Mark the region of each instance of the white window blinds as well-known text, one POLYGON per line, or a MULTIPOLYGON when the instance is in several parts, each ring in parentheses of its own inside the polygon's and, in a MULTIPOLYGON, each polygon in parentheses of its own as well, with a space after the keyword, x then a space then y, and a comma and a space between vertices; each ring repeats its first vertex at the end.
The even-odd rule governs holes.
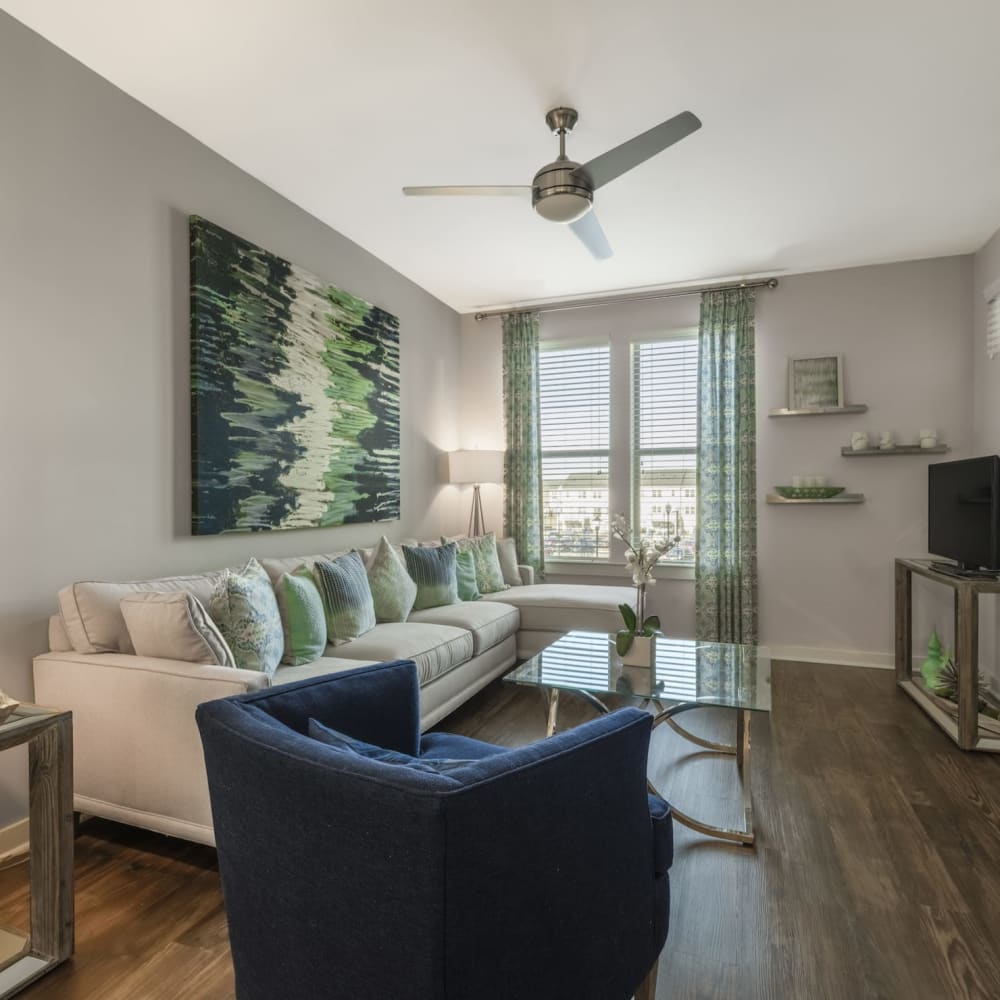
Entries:
POLYGON ((546 349, 540 352, 539 373, 542 468, 542 502, 545 557, 555 559, 608 559, 609 550, 610 355, 608 346, 546 349))
POLYGON ((642 535, 654 540, 675 535, 679 531, 682 540, 663 560, 669 562, 693 562, 695 553, 698 343, 696 337, 684 337, 657 342, 633 344, 632 352, 632 523, 642 535))

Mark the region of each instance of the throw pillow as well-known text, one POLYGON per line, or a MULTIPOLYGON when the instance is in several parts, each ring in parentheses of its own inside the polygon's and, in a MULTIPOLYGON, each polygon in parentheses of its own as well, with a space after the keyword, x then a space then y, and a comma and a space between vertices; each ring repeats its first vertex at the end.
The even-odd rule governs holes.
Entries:
POLYGON ((354 754, 387 764, 403 766, 428 773, 445 774, 474 763, 470 760, 458 759, 424 759, 389 749, 379 747, 354 738, 324 725, 314 718, 308 720, 308 734, 310 738, 344 752, 354 754))
POLYGON ((275 584, 275 592, 282 620, 284 639, 284 651, 282 662, 289 665, 301 665, 311 663, 323 656, 327 642, 327 624, 322 600, 309 567, 304 565, 293 572, 281 574, 275 584))
POLYGON ((267 573, 256 559, 251 558, 244 568, 237 572, 226 570, 213 595, 209 609, 212 616, 229 645, 238 667, 272 675, 280 662, 284 649, 284 635, 278 604, 267 573))
POLYGON ((418 589, 410 576, 403 560, 384 535, 374 550, 367 564, 367 573, 374 604, 376 620, 382 622, 405 622, 413 607, 418 589))
POLYGON ((456 543, 460 551, 470 551, 474 558, 476 569, 477 585, 481 594, 487 594, 510 589, 504 579, 498 556, 495 534, 491 532, 482 536, 462 538, 456 543))
POLYGON ((230 649, 218 627, 197 598, 183 591, 173 592, 144 591, 131 593, 120 600, 120 608, 136 655, 177 660, 193 663, 235 667, 236 662, 230 649))
POLYGON ((515 540, 509 537, 496 540, 498 558, 504 582, 511 586, 521 586, 523 583, 520 572, 515 540))
POLYGON ((353 551, 332 561, 320 560, 316 562, 314 571, 326 614, 328 638, 335 645, 345 643, 361 636, 375 627, 376 618, 372 594, 363 562, 359 553, 353 551))
POLYGON ((470 551, 457 552, 456 559, 456 570, 458 597, 462 601, 471 601, 480 599, 481 595, 477 585, 475 564, 473 556, 470 551))
POLYGON ((413 610, 419 610, 458 603, 456 563, 457 548, 454 543, 433 547, 415 547, 404 545, 403 550, 408 573, 416 584, 417 592, 413 610))

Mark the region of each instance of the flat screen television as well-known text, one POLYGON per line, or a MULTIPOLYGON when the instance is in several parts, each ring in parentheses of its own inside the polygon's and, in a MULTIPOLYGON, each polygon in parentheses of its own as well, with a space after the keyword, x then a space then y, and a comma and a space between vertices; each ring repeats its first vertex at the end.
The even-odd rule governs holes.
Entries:
POLYGON ((994 455, 973 459, 931 464, 928 468, 928 550, 931 554, 955 561, 958 572, 1000 571, 1000 456, 994 455))

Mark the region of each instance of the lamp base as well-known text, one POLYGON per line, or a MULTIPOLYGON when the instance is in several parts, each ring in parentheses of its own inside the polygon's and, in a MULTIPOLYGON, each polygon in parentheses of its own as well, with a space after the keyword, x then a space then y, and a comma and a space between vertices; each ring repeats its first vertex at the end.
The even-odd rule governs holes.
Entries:
POLYGON ((483 535, 486 533, 482 502, 481 497, 480 484, 474 484, 473 500, 468 531, 468 537, 475 537, 483 535))

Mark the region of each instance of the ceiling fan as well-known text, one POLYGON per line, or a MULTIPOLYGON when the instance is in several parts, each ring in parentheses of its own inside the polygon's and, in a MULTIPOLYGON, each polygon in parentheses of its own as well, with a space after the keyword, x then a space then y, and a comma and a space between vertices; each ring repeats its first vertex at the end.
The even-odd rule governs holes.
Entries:
POLYGON ((581 165, 565 156, 566 137, 578 121, 578 112, 571 108, 560 107, 550 110, 545 117, 546 124, 559 139, 559 157, 537 170, 531 185, 497 186, 427 186, 403 187, 403 194, 413 196, 467 195, 531 196, 532 206, 539 215, 550 221, 567 224, 596 259, 607 259, 613 252, 601 226, 592 210, 594 191, 659 153, 700 128, 702 123, 691 111, 685 111, 581 165))

